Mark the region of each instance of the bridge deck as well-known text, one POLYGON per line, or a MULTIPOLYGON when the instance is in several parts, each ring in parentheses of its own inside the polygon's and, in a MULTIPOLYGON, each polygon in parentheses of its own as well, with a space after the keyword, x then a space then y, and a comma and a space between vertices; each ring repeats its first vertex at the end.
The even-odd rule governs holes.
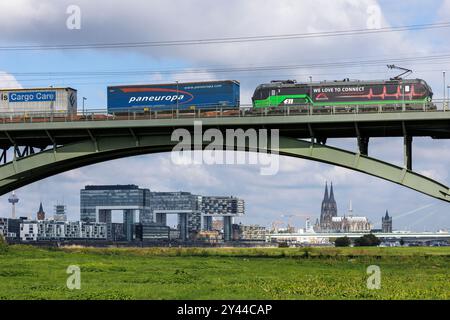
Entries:
POLYGON ((201 120, 203 129, 214 127, 222 130, 237 128, 247 129, 252 128, 259 129, 263 128, 280 130, 280 135, 298 138, 311 138, 311 134, 316 138, 350 138, 359 136, 368 137, 402 137, 406 134, 410 136, 420 136, 431 137, 435 139, 450 139, 450 111, 445 111, 411 112, 352 114, 302 115, 235 116, 231 117, 203 118, 145 119, 127 119, 117 120, 107 119, 92 121, 64 121, 42 122, 0 123, 0 147, 6 148, 15 144, 39 147, 53 145, 53 141, 62 144, 79 141, 93 136, 151 135, 170 134, 174 128, 186 128, 191 130, 195 121, 201 120))

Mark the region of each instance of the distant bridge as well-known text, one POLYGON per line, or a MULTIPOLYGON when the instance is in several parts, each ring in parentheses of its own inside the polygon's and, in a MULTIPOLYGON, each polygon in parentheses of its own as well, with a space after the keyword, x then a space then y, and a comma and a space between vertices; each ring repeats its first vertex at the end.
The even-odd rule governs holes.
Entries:
MULTIPOLYGON (((47 177, 69 170, 104 161, 137 155, 171 151, 176 142, 170 140, 174 129, 181 127, 193 132, 194 122, 201 119, 203 130, 214 128, 224 131, 228 129, 279 129, 280 137, 279 149, 267 151, 289 156, 317 161, 347 168, 381 178, 412 189, 444 201, 450 202, 450 189, 445 185, 412 171, 412 145, 413 137, 430 137, 434 139, 450 139, 450 111, 372 113, 312 114, 294 114, 287 109, 277 114, 246 114, 244 110, 234 115, 228 115, 224 112, 213 116, 198 112, 188 114, 172 113, 169 118, 156 114, 130 115, 123 117, 112 117, 105 114, 79 117, 56 117, 39 118, 25 117, 18 119, 0 119, 0 172, 0 195, 47 177), (402 151, 404 155, 404 166, 400 167, 368 156, 370 137, 404 137, 404 147, 402 151), (329 138, 355 138, 358 146, 357 153, 328 146, 326 143, 329 138)), ((246 140, 245 151, 262 151, 252 149, 246 140)), ((225 149, 228 142, 224 142, 225 149)))
MULTIPOLYGON (((401 240, 399 239, 408 240, 419 240, 423 241, 442 240, 450 240, 450 233, 430 232, 410 232, 395 232, 393 233, 372 233, 377 237, 384 240, 401 240)), ((342 237, 355 238, 359 238, 369 233, 275 233, 267 235, 267 238, 271 239, 275 239, 285 241, 292 241, 296 239, 333 239, 342 237)))

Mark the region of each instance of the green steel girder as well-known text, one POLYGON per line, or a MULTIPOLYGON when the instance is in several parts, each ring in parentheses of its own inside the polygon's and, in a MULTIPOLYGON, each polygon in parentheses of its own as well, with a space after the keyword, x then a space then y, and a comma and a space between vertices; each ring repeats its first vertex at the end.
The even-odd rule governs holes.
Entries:
MULTIPOLYGON (((95 163, 142 154, 147 154, 171 151, 176 142, 172 141, 170 135, 160 136, 124 137, 96 137, 27 156, 0 166, 0 196, 20 187, 56 174, 95 163)), ((343 167, 364 173, 390 181, 444 201, 450 202, 450 191, 448 187, 427 177, 394 165, 356 153, 327 146, 287 137, 280 137, 279 148, 268 152, 277 152, 282 155, 322 162, 343 167)), ((246 144, 245 149, 249 151, 257 151, 246 144)), ((224 149, 228 146, 225 141, 224 149)))

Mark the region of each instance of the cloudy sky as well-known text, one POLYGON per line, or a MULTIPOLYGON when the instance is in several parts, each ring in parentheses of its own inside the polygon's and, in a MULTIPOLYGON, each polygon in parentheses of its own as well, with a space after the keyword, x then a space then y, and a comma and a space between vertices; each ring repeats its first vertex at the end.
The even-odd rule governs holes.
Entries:
MULTIPOLYGON (((450 28, 381 33, 349 36, 201 45, 79 50, 33 50, 11 51, 5 49, 16 46, 38 46, 184 40, 323 32, 450 22, 450 0, 410 1, 364 0, 245 0, 210 1, 202 0, 139 0, 119 1, 14 0, 0 3, 0 87, 70 86, 78 89, 79 106, 82 97, 86 97, 88 109, 106 109, 106 85, 218 79, 235 79, 241 81, 241 101, 248 104, 255 85, 275 79, 319 80, 350 79, 382 79, 395 75, 384 66, 398 58, 407 60, 401 65, 414 70, 414 77, 425 79, 433 87, 436 99, 443 96, 442 71, 450 71, 450 58, 416 60, 410 58, 450 54, 450 28), (270 71, 212 72, 211 69, 302 65, 306 67, 270 71), (81 11, 81 29, 67 29, 67 7, 77 5, 81 11), (116 71, 122 74, 114 76, 79 75, 87 71, 116 71), (345 69, 336 64, 343 62, 354 62, 345 69), (369 60, 381 61, 368 65, 360 62, 369 60), (148 73, 133 73, 144 70, 153 71, 148 73)), ((17 190, 20 200, 17 212, 23 215, 36 212, 41 200, 48 213, 57 202, 67 203, 70 219, 79 219, 79 191, 85 184, 136 184, 157 191, 175 191, 182 190, 205 195, 235 195, 245 199, 247 211, 243 222, 270 225, 273 220, 287 220, 281 215, 295 215, 291 222, 301 226, 306 215, 314 219, 319 215, 325 181, 333 181, 340 215, 348 212, 348 203, 352 201, 354 214, 365 215, 378 227, 386 208, 394 216, 394 229, 424 231, 450 227, 450 205, 382 180, 341 168, 303 160, 280 157, 280 172, 274 176, 261 176, 259 167, 251 165, 227 166, 173 165, 169 154, 159 154, 117 160, 90 166, 54 176, 17 190)), ((428 138, 414 139, 414 169, 449 185, 450 142, 434 141, 428 138)), ((402 139, 372 139, 369 148, 370 155, 402 165, 402 139)), ((330 140, 332 145, 354 150, 357 142, 349 140, 330 140)), ((0 198, 0 216, 8 216, 10 211, 6 195, 0 198)))

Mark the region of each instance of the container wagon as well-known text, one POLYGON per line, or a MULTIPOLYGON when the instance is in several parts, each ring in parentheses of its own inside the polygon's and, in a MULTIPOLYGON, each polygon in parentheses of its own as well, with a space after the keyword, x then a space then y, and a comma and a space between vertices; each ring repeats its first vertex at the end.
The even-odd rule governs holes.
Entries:
POLYGON ((0 117, 28 117, 37 116, 41 117, 56 116, 76 115, 77 109, 77 90, 68 87, 66 88, 53 88, 48 88, 11 89, 0 89, 0 117))
POLYGON ((193 110, 200 109, 204 110, 231 109, 238 109, 240 100, 240 85, 238 81, 232 80, 215 81, 161 84, 137 85, 108 86, 107 90, 107 103, 108 113, 112 114, 153 112, 154 111, 193 110))

